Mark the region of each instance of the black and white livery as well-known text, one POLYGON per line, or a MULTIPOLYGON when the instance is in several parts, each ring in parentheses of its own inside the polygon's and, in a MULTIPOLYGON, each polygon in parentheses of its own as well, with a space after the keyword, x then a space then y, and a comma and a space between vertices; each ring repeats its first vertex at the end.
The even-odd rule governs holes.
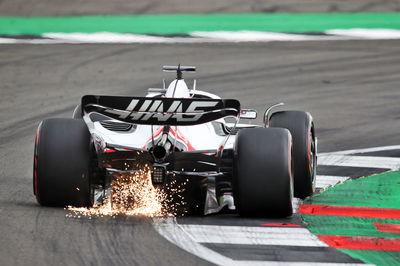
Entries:
POLYGON ((111 184, 116 175, 132 174, 147 168, 150 173, 153 186, 161 187, 179 183, 186 184, 185 195, 176 198, 184 201, 182 213, 205 214, 226 210, 237 212, 243 216, 258 216, 285 217, 293 214, 292 197, 306 198, 314 192, 316 172, 317 145, 312 115, 302 111, 275 111, 281 104, 272 105, 264 113, 262 125, 241 124, 241 119, 256 119, 257 110, 241 108, 239 101, 234 99, 222 99, 216 95, 196 89, 196 81, 190 90, 182 77, 182 72, 194 72, 196 67, 182 66, 164 66, 164 71, 177 73, 177 77, 167 87, 164 82, 163 88, 149 89, 145 97, 106 96, 92 95, 83 96, 71 119, 57 118, 47 119, 41 122, 37 131, 33 172, 34 193, 39 203, 45 206, 91 206, 103 201, 112 194, 111 184))

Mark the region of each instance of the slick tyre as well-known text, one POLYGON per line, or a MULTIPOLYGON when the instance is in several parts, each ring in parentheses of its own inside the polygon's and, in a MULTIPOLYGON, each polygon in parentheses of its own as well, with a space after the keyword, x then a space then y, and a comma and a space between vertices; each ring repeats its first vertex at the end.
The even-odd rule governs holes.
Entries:
POLYGON ((81 104, 78 104, 75 108, 73 112, 73 116, 71 116, 75 119, 83 119, 82 110, 81 104))
POLYGON ((84 121, 77 119, 48 119, 41 122, 38 128, 35 144, 33 180, 34 186, 34 193, 39 204, 45 206, 55 206, 62 207, 70 205, 80 207, 87 207, 92 205, 91 200, 90 184, 91 174, 91 136, 84 121))
POLYGON ((274 127, 285 128, 289 130, 292 136, 293 140, 294 173, 294 196, 303 199, 311 195, 315 191, 316 171, 317 160, 316 149, 315 131, 312 117, 309 113, 301 111, 284 111, 280 112, 277 112, 272 115, 269 122, 269 127, 274 127))
POLYGON ((235 204, 241 216, 280 217, 286 217, 292 215, 292 176, 291 172, 292 162, 292 145, 290 132, 286 129, 270 128, 253 128, 240 130, 235 143, 234 154, 233 188, 235 204))

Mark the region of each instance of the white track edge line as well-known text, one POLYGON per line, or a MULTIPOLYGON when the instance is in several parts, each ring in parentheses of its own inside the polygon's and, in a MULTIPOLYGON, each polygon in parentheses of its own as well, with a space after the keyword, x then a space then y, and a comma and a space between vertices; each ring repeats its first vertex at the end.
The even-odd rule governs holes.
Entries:
POLYGON ((153 225, 156 231, 162 236, 170 242, 184 250, 190 253, 208 261, 220 265, 234 265, 234 260, 224 256, 198 243, 176 222, 176 218, 153 218, 153 225))
POLYGON ((267 227, 253 226, 235 226, 225 225, 221 226, 217 225, 202 225, 182 224, 181 226, 196 242, 203 243, 231 244, 244 245, 265 245, 311 247, 327 247, 329 246, 320 240, 306 228, 267 227))
POLYGON ((214 251, 197 242, 177 223, 175 218, 153 218, 153 226, 157 232, 171 243, 188 252, 205 260, 218 265, 223 265, 242 266, 240 265, 259 266, 265 265, 276 266, 290 265, 297 266, 308 266, 306 265, 315 266, 340 266, 363 265, 367 264, 337 263, 329 263, 307 262, 295 262, 263 261, 233 260, 214 251))
POLYGON ((344 155, 359 154, 373 152, 385 151, 394 150, 400 150, 400 145, 393 145, 389 146, 384 146, 368 148, 356 149, 348 150, 333 152, 319 153, 320 156, 328 155, 332 154, 337 155, 344 155))
POLYGON ((326 155, 320 155, 318 158, 318 165, 339 166, 350 167, 373 168, 396 170, 400 169, 400 158, 389 157, 367 156, 359 156, 336 154, 330 154, 326 155))
POLYGON ((57 44, 61 43, 70 44, 101 43, 213 43, 250 42, 292 41, 310 41, 349 40, 393 39, 400 39, 400 30, 380 29, 359 29, 337 30, 333 29, 323 32, 327 35, 316 35, 274 32, 246 31, 229 31, 193 32, 186 37, 171 37, 147 35, 142 34, 120 33, 107 32, 85 33, 45 33, 41 35, 46 39, 24 39, 0 37, 0 44, 57 44))

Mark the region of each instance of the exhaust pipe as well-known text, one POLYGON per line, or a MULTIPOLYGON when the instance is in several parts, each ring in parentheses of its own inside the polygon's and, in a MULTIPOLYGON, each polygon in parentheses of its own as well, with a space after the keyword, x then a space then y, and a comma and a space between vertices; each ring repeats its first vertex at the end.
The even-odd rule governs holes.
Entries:
POLYGON ((163 146, 158 145, 154 147, 152 152, 156 160, 161 160, 165 158, 167 154, 167 151, 165 147, 163 146))
POLYGON ((172 144, 169 140, 168 142, 168 133, 164 133, 161 138, 155 146, 154 146, 152 151, 153 155, 156 160, 157 161, 161 161, 166 158, 169 153, 172 146, 172 144))

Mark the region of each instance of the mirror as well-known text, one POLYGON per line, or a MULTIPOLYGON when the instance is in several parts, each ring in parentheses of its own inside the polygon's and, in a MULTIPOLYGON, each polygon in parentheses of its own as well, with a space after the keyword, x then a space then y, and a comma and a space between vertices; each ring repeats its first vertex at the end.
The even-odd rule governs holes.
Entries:
POLYGON ((240 114, 240 118, 245 119, 256 119, 257 117, 257 111, 254 109, 241 109, 240 114))

